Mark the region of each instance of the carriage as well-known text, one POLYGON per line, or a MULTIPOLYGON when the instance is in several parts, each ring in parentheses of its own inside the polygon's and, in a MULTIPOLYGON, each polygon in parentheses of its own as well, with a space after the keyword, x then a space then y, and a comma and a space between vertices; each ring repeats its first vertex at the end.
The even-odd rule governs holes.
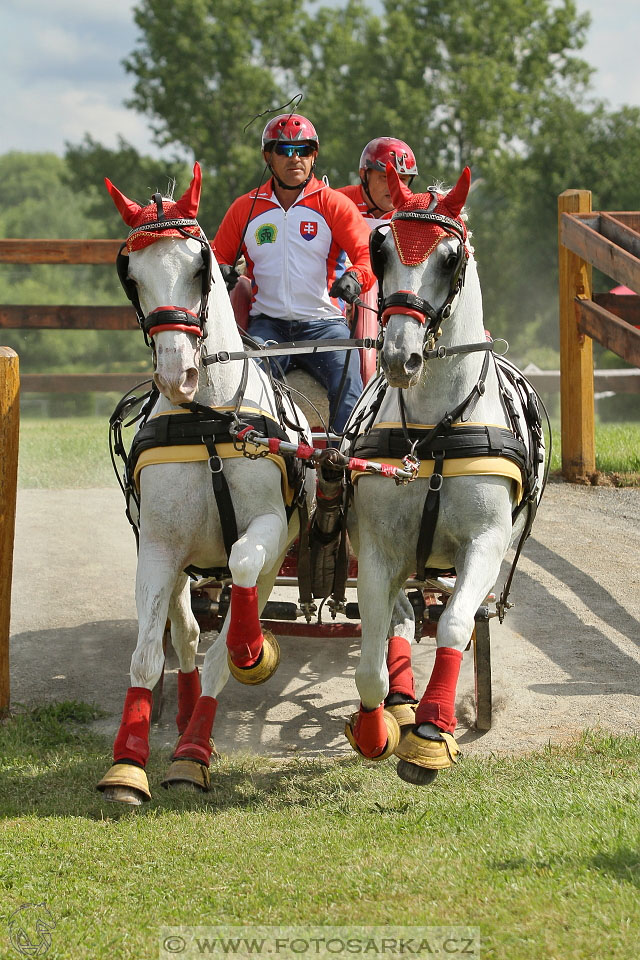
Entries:
MULTIPOLYGON (((496 345, 484 336, 477 275, 461 211, 470 185, 468 169, 449 194, 412 195, 389 168, 390 185, 399 211, 387 232, 372 234, 372 262, 384 297, 376 309, 361 301, 350 346, 363 348, 365 389, 346 428, 340 452, 313 435, 289 392, 248 358, 270 352, 243 342, 230 301, 196 218, 201 176, 196 164, 191 187, 177 203, 156 195, 148 206, 137 205, 106 183, 131 233, 118 258, 118 273, 153 349, 156 393, 144 405, 125 479, 129 518, 140 535, 137 586, 139 637, 112 768, 98 786, 109 798, 136 803, 150 798, 145 771, 154 688, 160 683, 168 634, 179 657, 178 745, 163 784, 189 783, 206 790, 217 696, 231 674, 243 683, 262 683, 276 670, 279 654, 275 633, 348 633, 350 620, 362 622, 362 658, 355 677, 362 704, 344 728, 349 742, 362 756, 378 760, 397 753, 402 778, 423 785, 457 760, 452 706, 462 652, 473 645, 476 687, 476 725, 483 731, 491 726, 490 620, 506 612, 513 567, 494 610, 490 592, 510 542, 517 537, 516 559, 529 531, 544 484, 544 441, 535 396, 515 367, 495 363, 496 345), (342 523, 341 576, 309 583, 301 567, 316 475, 318 469, 318 500, 345 500, 342 470, 348 470, 350 509, 342 523), (438 633, 435 669, 420 704, 414 696, 410 643, 438 633), (200 628, 220 629, 206 656, 201 685, 194 657, 200 628), (300 587, 301 602, 268 601, 273 584, 300 587), (344 587, 357 584, 360 605, 346 602, 344 587), (383 372, 370 377, 375 347, 383 372), (424 390, 426 362, 436 389, 424 390), (406 534, 398 542, 389 515, 406 534), (333 622, 320 622, 325 600, 333 622), (378 318, 386 328, 383 343, 378 332, 378 318), (456 331, 454 316, 469 322, 456 331), (416 266, 422 279, 411 287, 416 266), (359 561, 348 553, 349 537, 359 561)), ((119 428, 138 400, 127 396, 113 416, 117 453, 124 454, 119 428)))

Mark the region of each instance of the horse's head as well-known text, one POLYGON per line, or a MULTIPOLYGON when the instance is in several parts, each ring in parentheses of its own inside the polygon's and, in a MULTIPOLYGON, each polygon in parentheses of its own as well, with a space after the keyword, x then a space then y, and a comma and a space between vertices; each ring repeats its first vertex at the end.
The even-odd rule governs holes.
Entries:
POLYGON ((196 219, 201 189, 201 170, 196 162, 190 186, 178 201, 155 193, 150 203, 143 205, 128 199, 106 178, 105 184, 130 232, 118 255, 118 272, 126 293, 135 307, 139 322, 153 348, 154 362, 154 382, 162 394, 173 403, 192 402, 198 387, 200 348, 205 332, 212 263, 210 246, 196 219))
POLYGON ((466 224, 460 215, 470 188, 470 170, 466 167, 454 188, 446 194, 438 193, 433 187, 431 192, 415 195, 402 182, 391 164, 387 164, 387 177, 395 209, 387 235, 379 229, 371 237, 372 263, 383 293, 382 320, 384 339, 381 355, 381 367, 391 386, 402 388, 413 386, 421 375, 425 347, 437 338, 441 323, 449 318, 463 284, 469 253, 466 224))

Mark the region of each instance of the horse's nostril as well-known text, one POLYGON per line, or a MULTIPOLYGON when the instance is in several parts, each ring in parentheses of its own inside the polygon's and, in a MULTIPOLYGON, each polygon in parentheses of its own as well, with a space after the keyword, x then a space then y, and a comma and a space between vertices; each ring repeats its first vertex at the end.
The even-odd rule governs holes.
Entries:
POLYGON ((185 377, 184 384, 185 388, 189 390, 193 390, 197 388, 198 384, 198 370, 195 368, 190 368, 187 372, 185 377))
POLYGON ((418 372, 422 365, 422 359, 421 355, 417 353, 413 353, 405 363, 404 365, 406 373, 410 375, 413 375, 418 372))

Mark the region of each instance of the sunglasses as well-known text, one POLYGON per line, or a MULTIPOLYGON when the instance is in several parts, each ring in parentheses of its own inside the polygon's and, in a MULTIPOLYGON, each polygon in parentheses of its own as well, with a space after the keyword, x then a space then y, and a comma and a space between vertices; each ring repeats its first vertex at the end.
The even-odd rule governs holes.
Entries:
POLYGON ((301 144, 283 143, 281 142, 276 144, 275 149, 276 154, 290 158, 296 153, 300 158, 307 158, 313 154, 315 148, 309 144, 301 144))

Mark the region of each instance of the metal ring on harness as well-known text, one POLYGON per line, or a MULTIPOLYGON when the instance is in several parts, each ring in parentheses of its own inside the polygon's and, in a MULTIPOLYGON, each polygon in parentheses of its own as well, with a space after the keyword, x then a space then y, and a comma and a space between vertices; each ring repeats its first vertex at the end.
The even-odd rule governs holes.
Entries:
POLYGON ((209 457, 207 462, 211 473, 214 474, 222 473, 223 469, 223 461, 219 455, 214 455, 209 457), (218 465, 215 470, 212 461, 216 460, 218 465))

